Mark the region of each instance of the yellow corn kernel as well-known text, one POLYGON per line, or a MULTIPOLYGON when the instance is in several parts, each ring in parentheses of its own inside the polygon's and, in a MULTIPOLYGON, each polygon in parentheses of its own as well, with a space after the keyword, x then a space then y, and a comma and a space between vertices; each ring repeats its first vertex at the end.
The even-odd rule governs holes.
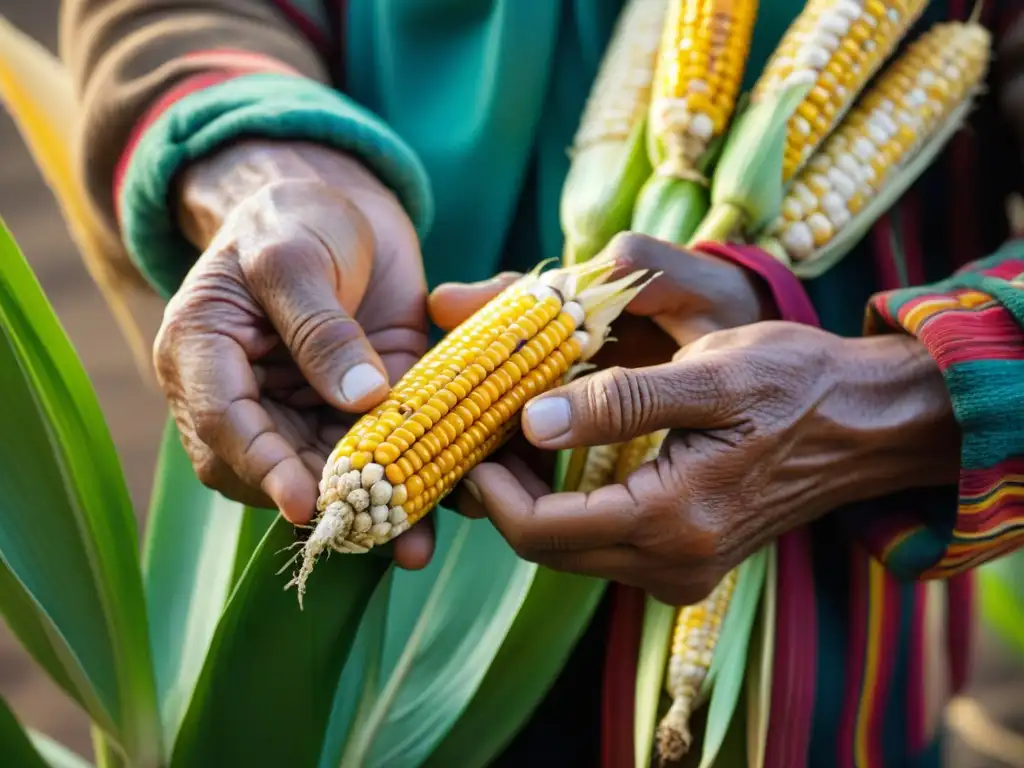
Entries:
POLYGON ((724 133, 735 107, 740 88, 757 11, 757 0, 670 0, 655 73, 650 115, 652 134, 662 143, 666 154, 662 172, 686 178, 695 173, 697 161, 706 152, 711 141, 724 133))
POLYGON ((796 176, 783 204, 783 211, 803 211, 803 216, 789 218, 774 232, 793 261, 806 261, 833 238, 884 186, 887 180, 906 163, 964 101, 972 98, 982 84, 991 54, 991 38, 986 29, 974 23, 938 23, 916 41, 880 75, 875 85, 866 92, 805 168, 796 176), (820 159, 827 158, 827 184, 821 183, 821 174, 814 170, 824 166, 820 159), (807 190, 815 196, 815 206, 808 205, 807 190))
POLYGON ((926 0, 869 0, 863 3, 852 0, 809 0, 803 11, 792 24, 759 79, 752 97, 755 102, 768 98, 791 86, 805 84, 812 88, 790 121, 782 178, 788 182, 803 166, 845 113, 872 76, 886 60, 926 5, 926 0))
POLYGON ((649 106, 653 76, 667 0, 630 0, 621 13, 588 97, 573 144, 574 153, 592 145, 606 141, 625 141, 638 121, 644 117, 649 106))
POLYGON ((643 464, 654 460, 659 454, 662 444, 668 433, 667 429, 650 434, 638 437, 622 445, 617 458, 613 478, 615 483, 623 484, 628 476, 643 464))
POLYGON ((672 699, 671 707, 658 726, 657 737, 658 752, 663 762, 673 763, 685 756, 692 743, 692 736, 689 729, 689 718, 700 703, 700 691, 709 670, 725 616, 737 582, 737 569, 729 572, 704 600, 694 605, 683 607, 678 612, 674 628, 666 678, 666 691, 672 699))
POLYGON ((320 554, 327 550, 360 554, 401 534, 430 511, 460 481, 464 474, 494 451, 517 428, 521 411, 528 400, 560 383, 573 366, 593 355, 603 344, 612 321, 652 277, 642 270, 610 282, 615 265, 598 259, 590 263, 524 276, 447 336, 395 385, 384 402, 358 421, 330 454, 322 476, 315 525, 300 554, 303 564, 291 584, 297 585, 301 602, 306 580, 320 554))

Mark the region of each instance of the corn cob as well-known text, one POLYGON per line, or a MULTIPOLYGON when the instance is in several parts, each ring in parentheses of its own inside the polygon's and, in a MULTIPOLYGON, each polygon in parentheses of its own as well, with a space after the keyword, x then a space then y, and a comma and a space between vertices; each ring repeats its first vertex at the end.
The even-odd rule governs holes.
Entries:
POLYGON ((640 436, 621 445, 614 468, 613 481, 619 484, 624 483, 627 477, 644 463, 654 460, 658 456, 663 442, 668 433, 667 429, 647 435, 640 436))
POLYGON ((794 261, 805 261, 827 245, 950 117, 958 107, 977 92, 985 76, 991 49, 991 35, 979 24, 952 22, 937 24, 912 44, 881 76, 794 181, 782 205, 782 216, 771 231, 794 261))
POLYGON ((672 699, 671 707, 658 726, 657 737, 658 753, 662 764, 678 761, 686 754, 693 742, 688 723, 691 715, 701 701, 701 689, 710 668, 714 651, 737 581, 737 569, 729 572, 704 600, 694 605, 681 608, 677 614, 666 678, 666 691, 672 699))
POLYGON ((926 0, 811 0, 787 31, 754 88, 749 108, 730 136, 715 174, 712 195, 712 209, 694 236, 695 240, 725 241, 735 229, 756 230, 775 219, 781 200, 780 184, 789 183, 848 110, 866 84, 887 59, 926 6, 926 0))
POLYGON ((652 159, 658 172, 684 179, 691 178, 703 180, 697 170, 700 159, 707 151, 712 140, 724 133, 736 105, 757 12, 757 0, 671 0, 665 21, 663 36, 658 58, 649 117, 649 130, 660 151, 652 159))
POLYGON ((842 117, 871 77, 887 59, 926 5, 926 0, 866 0, 862 3, 852 0, 813 0, 794 23, 767 66, 754 91, 753 99, 757 101, 792 83, 814 83, 812 88, 789 121, 783 176, 788 181, 799 170, 842 117))
POLYGON ((300 552, 302 564, 292 583, 303 597, 306 581, 319 555, 327 550, 360 554, 401 534, 430 511, 469 470, 493 452, 518 425, 521 409, 529 399, 559 384, 571 369, 597 352, 607 338, 611 322, 652 277, 642 270, 612 281, 613 264, 597 261, 589 265, 532 273, 513 284, 447 336, 397 383, 385 401, 358 421, 329 456, 321 479, 315 526, 300 552))
POLYGON ((622 11, 584 108, 571 152, 572 162, 562 191, 560 215, 565 241, 564 261, 567 265, 585 261, 600 251, 615 234, 628 228, 636 195, 650 172, 644 141, 646 119, 662 24, 668 0, 630 0, 622 11))

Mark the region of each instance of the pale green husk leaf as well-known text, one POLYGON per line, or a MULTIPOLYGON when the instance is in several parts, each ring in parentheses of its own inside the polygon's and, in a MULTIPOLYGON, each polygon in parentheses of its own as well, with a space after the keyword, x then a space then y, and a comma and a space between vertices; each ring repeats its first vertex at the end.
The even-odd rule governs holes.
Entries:
POLYGON ((654 737, 660 713, 665 686, 666 666, 671 647, 674 623, 678 610, 649 596, 646 598, 636 677, 634 721, 634 738, 635 768, 647 768, 650 764, 654 737))
POLYGON ((738 709, 745 720, 746 707, 739 707, 748 661, 748 651, 754 623, 757 615, 766 573, 767 550, 762 549, 750 557, 740 566, 735 589, 723 622, 719 640, 714 652, 711 666, 702 687, 702 694, 709 694, 707 723, 703 738, 700 768, 709 768, 715 764, 738 709))
POLYGON ((764 768, 770 712, 775 641, 777 589, 777 548, 772 544, 766 551, 766 561, 763 593, 759 614, 753 632, 747 669, 746 691, 747 695, 747 768, 764 768))
POLYGON ((640 120, 634 127, 627 142, 607 141, 584 148, 574 157, 562 191, 560 206, 560 219, 565 240, 563 261, 566 266, 586 261, 599 253, 617 233, 629 227, 635 202, 641 187, 652 171, 644 145, 645 120, 640 120))
POLYGON ((749 105, 737 118, 729 133, 714 172, 711 194, 712 207, 727 204, 740 208, 747 218, 748 229, 757 230, 777 217, 783 198, 782 172, 789 120, 810 89, 808 85, 792 86, 779 92, 776 97, 749 105))
MULTIPOLYGON (((881 216, 888 211, 931 164, 948 142, 962 126, 973 106, 973 97, 958 105, 936 131, 926 141, 915 154, 891 174, 880 191, 836 235, 828 244, 804 261, 794 263, 792 269, 795 274, 804 279, 814 278, 824 273, 840 261, 855 247, 881 216)), ((765 243, 766 248, 777 247, 770 242, 765 243)))

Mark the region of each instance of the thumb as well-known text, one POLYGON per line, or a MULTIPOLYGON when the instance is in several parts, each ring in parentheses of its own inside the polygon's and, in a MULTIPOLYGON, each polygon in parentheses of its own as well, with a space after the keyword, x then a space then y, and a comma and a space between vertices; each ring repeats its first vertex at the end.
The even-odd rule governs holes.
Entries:
POLYGON ((344 411, 365 412, 382 400, 388 392, 388 380, 384 364, 367 339, 362 328, 343 307, 340 298, 350 291, 360 295, 365 287, 352 284, 359 281, 359 276, 350 274, 340 276, 349 285, 337 286, 329 256, 316 252, 324 246, 315 239, 294 238, 262 253, 260 258, 243 264, 249 289, 288 349, 304 377, 326 402, 344 411))
POLYGON ((523 430, 530 442, 541 448, 551 450, 618 443, 665 429, 702 429, 714 426, 724 410, 710 367, 706 361, 690 359, 639 369, 609 368, 535 398, 526 405, 522 422, 523 430))

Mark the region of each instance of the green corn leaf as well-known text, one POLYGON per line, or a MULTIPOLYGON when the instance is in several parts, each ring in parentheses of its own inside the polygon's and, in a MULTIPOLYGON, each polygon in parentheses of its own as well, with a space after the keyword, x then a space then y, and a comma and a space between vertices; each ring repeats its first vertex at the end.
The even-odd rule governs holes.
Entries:
POLYGON ((353 735, 341 764, 345 768, 416 768, 448 732, 473 697, 513 623, 534 578, 536 566, 518 558, 490 522, 466 519, 442 509, 436 517, 439 550, 425 571, 396 573, 391 597, 384 648, 382 688, 372 708, 353 735))
POLYGON ((666 663, 670 652, 673 628, 678 609, 660 602, 649 596, 646 601, 637 672, 634 723, 635 768, 648 768, 651 763, 653 741, 659 718, 659 712, 665 686, 666 663))
POLYGON ((50 768, 33 743, 28 733, 21 725, 5 701, 0 696, 0 756, 2 756, 4 765, 20 768, 50 768))
MULTIPOLYGON (((749 105, 736 119, 728 134, 713 176, 711 195, 711 210, 705 224, 717 220, 716 209, 735 208, 742 214, 746 229, 757 230, 777 217, 783 198, 782 172, 789 119, 809 91, 810 85, 793 86, 780 92, 777 97, 749 105)), ((721 242, 729 233, 701 225, 694 239, 721 242)))
POLYGON ((116 452, 91 384, 76 354, 32 272, 5 227, 0 224, 0 389, 6 402, 0 412, 0 434, 18 436, 0 443, 0 594, 7 623, 37 661, 105 729, 110 731, 137 766, 155 765, 160 752, 160 733, 133 510, 116 452))
MULTIPOLYGON (((454 725, 424 764, 425 768, 448 768, 456 764, 462 768, 486 768, 499 756, 529 719, 556 679, 589 624, 606 588, 607 582, 538 568, 511 627, 470 702, 454 725)), ((560 489, 577 487, 587 452, 564 450, 557 453, 553 487, 560 489)))
POLYGON ((174 747, 171 768, 220 768, 231 764, 252 768, 314 768, 318 765, 337 685, 367 604, 389 564, 384 558, 368 556, 335 556, 321 561, 311 577, 303 611, 299 609, 294 591, 284 589, 287 577, 277 573, 289 555, 281 551, 295 543, 294 528, 280 517, 270 528, 230 596, 214 635, 174 747))
POLYGON ((169 419, 164 430, 156 473, 144 545, 143 568, 153 654, 165 743, 170 749, 183 718, 225 604, 236 581, 236 574, 243 570, 256 545, 252 531, 261 539, 277 513, 266 510, 248 509, 201 485, 183 448, 174 421, 169 419))
POLYGON ((948 118, 927 140, 915 154, 889 176, 880 192, 871 199, 836 235, 829 243, 803 262, 793 263, 793 272, 802 279, 810 279, 821 275, 840 261, 857 245, 882 215, 889 211, 892 207, 929 166, 964 123, 973 105, 973 99, 966 99, 954 109, 948 118))
POLYGON ((978 569, 980 607, 983 620, 1007 645, 1024 656, 1024 550, 1019 550, 986 564, 978 569))
POLYGON ((752 636, 747 676, 747 768, 764 768, 769 723, 775 641, 777 551, 774 544, 767 549, 763 595, 760 612, 752 636))
POLYGON ((383 670, 383 652, 386 636, 388 613, 396 568, 387 571, 377 588, 362 619, 337 688, 318 768, 339 768, 346 746, 364 727, 381 691, 383 670))
POLYGON ((527 722, 552 686, 592 619, 607 585, 604 581, 538 568, 529 592, 506 638, 471 702, 461 717, 424 764, 422 768, 487 768, 503 751, 527 722))
POLYGON ((75 753, 41 733, 30 730, 29 735, 36 750, 50 768, 94 768, 89 762, 75 753))
POLYGON ((629 228, 635 201, 642 185, 652 172, 644 144, 646 120, 641 120, 634 128, 627 142, 602 142, 583 149, 574 157, 564 185, 560 205, 560 216, 565 239, 564 264, 569 265, 586 261, 601 251, 616 234, 629 228))
POLYGON ((701 692, 709 692, 707 723, 703 739, 700 768, 709 768, 714 765, 728 765, 717 760, 738 709, 745 720, 746 707, 738 707, 748 664, 748 650, 754 623, 757 615, 766 573, 767 551, 762 549, 745 561, 740 567, 733 596, 723 622, 720 637, 712 658, 712 663, 701 692))

